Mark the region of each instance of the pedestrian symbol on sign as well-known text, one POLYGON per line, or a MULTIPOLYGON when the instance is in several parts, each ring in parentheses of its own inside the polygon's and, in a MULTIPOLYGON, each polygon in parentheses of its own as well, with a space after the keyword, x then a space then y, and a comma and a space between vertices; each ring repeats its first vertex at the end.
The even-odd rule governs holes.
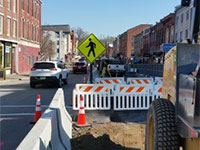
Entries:
POLYGON ((90 34, 86 39, 82 41, 78 47, 78 49, 85 57, 90 63, 94 62, 98 57, 100 57, 101 54, 103 54, 106 48, 105 47, 98 39, 94 34, 90 34))
POLYGON ((93 43, 91 38, 90 37, 89 40, 90 41, 88 45, 87 44, 86 48, 90 47, 90 49, 88 53, 88 57, 90 57, 90 53, 92 52, 94 57, 95 57, 95 50, 94 49, 96 48, 96 44, 94 42, 93 43))

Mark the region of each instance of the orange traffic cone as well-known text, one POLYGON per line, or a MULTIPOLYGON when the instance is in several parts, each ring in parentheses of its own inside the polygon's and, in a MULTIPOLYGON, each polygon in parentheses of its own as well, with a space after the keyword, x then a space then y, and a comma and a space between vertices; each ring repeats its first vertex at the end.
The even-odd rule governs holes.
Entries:
POLYGON ((38 94, 37 97, 35 110, 34 123, 35 123, 39 120, 41 116, 41 112, 40 99, 40 94, 38 94))
POLYGON ((85 126, 86 124, 86 118, 85 114, 84 101, 83 96, 81 96, 80 99, 80 105, 78 117, 77 125, 80 126, 85 126))

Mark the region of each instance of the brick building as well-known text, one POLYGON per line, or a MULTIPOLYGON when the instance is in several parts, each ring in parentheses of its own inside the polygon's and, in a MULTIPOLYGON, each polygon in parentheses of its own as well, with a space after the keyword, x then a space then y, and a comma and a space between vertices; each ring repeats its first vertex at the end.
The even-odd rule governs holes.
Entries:
POLYGON ((15 72, 20 73, 30 71, 33 63, 38 59, 39 55, 41 36, 41 0, 0 0, 0 67, 6 69, 7 74, 15 72))
POLYGON ((151 27, 144 29, 143 32, 143 54, 150 54, 150 33, 151 27))
POLYGON ((174 41, 174 23, 175 17, 174 13, 171 13, 162 19, 152 27, 151 26, 150 37, 150 53, 155 55, 158 54, 162 53, 161 46, 162 44, 167 43, 173 43, 174 41))
POLYGON ((133 55, 134 53, 134 36, 140 33, 146 28, 150 27, 152 25, 146 24, 143 24, 139 25, 128 30, 122 34, 120 36, 120 52, 126 57, 129 59, 130 59, 132 53, 133 55))

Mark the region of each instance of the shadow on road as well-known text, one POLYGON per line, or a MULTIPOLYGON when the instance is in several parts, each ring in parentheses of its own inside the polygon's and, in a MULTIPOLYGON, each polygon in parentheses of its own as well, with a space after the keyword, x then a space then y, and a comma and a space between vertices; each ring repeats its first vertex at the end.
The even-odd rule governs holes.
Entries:
POLYGON ((105 134, 101 136, 96 138, 92 135, 91 134, 87 134, 73 139, 71 141, 72 146, 72 150, 95 150, 93 149, 98 150, 141 150, 137 148, 130 148, 124 147, 120 145, 115 143, 112 141, 111 140, 107 134, 105 134))

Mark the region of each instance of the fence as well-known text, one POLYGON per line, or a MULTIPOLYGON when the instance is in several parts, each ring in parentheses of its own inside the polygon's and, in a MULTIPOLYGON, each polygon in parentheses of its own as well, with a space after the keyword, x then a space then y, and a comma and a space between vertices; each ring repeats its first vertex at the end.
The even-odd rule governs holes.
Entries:
POLYGON ((80 98, 82 95, 84 99, 85 109, 88 110, 108 110, 111 108, 110 104, 111 99, 111 95, 113 92, 113 87, 112 85, 90 84, 77 84, 74 90, 73 91, 73 108, 74 110, 78 110, 80 106, 80 98))
POLYGON ((96 80, 97 84, 77 84, 74 90, 73 91, 73 108, 74 110, 78 110, 80 106, 80 97, 83 96, 85 104, 85 109, 88 110, 107 110, 111 109, 111 104, 113 100, 113 106, 114 110, 144 110, 148 109, 152 101, 160 97, 161 97, 162 91, 162 78, 156 77, 158 78, 152 79, 154 78, 128 78, 127 80, 127 84, 124 83, 123 79, 119 79, 119 84, 112 82, 114 78, 109 79, 105 78, 97 78, 96 80), (109 83, 105 84, 107 82, 99 82, 102 81, 107 81, 108 79, 109 83), (120 84, 120 80, 122 83, 124 84, 120 84))
POLYGON ((163 64, 133 64, 135 65, 131 65, 131 68, 137 69, 137 73, 142 74, 149 76, 158 77, 162 77, 163 75, 163 64))

